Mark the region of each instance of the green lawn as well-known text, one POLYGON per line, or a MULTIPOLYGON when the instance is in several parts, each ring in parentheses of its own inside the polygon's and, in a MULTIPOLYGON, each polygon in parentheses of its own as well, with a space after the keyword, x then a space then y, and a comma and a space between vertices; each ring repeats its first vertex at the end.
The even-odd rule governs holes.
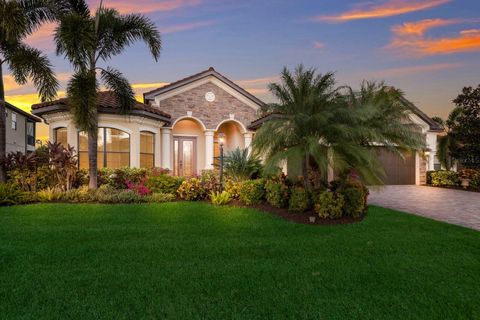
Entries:
POLYGON ((157 318, 182 319, 208 318, 213 319, 299 318, 348 319, 480 319, 480 232, 372 206, 365 221, 353 225, 320 227, 294 224, 250 209, 230 208, 216 208, 204 203, 188 203, 182 202, 157 205, 76 205, 60 204, 7 207, 0 208, 0 319, 153 319, 157 318))

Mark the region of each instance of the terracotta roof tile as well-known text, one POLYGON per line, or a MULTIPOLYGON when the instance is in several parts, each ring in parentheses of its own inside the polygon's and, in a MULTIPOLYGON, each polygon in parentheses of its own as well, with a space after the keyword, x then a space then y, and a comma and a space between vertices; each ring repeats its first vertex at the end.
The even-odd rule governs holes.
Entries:
MULTIPOLYGON (((116 95, 111 91, 102 91, 104 92, 99 92, 97 102, 97 107, 107 109, 119 109, 118 101, 116 95)), ((136 110, 145 111, 154 114, 159 115, 166 118, 171 118, 170 115, 154 107, 140 102, 135 100, 135 103, 133 109, 136 110)), ((32 110, 39 110, 46 107, 57 105, 62 106, 68 106, 68 98, 61 98, 56 100, 48 102, 35 104, 32 105, 32 110)))

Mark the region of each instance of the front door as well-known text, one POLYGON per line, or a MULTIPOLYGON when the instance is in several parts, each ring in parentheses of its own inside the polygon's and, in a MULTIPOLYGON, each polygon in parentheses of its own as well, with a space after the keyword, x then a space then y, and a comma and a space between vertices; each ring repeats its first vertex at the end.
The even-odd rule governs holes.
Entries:
POLYGON ((192 176, 196 174, 196 137, 174 137, 174 175, 181 176, 192 176))

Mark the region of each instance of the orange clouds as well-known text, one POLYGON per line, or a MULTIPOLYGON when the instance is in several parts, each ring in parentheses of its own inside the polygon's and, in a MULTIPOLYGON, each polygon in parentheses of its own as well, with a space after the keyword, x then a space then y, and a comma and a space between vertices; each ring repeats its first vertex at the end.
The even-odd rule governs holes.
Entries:
POLYGON ((317 16, 313 18, 315 21, 336 22, 344 22, 353 20, 368 19, 373 19, 393 16, 429 9, 449 2, 452 0, 391 0, 380 4, 370 4, 333 16, 317 16))
POLYGON ((432 38, 426 36, 426 32, 431 29, 439 27, 467 22, 476 22, 467 20, 455 19, 429 19, 416 22, 410 22, 400 25, 392 26, 393 38, 387 48, 395 50, 402 54, 417 56, 425 56, 480 51, 480 29, 471 29, 460 31, 457 35, 448 37, 432 38))
POLYGON ((418 36, 422 36, 430 29, 459 23, 463 20, 457 19, 426 19, 416 22, 407 22, 401 25, 397 25, 392 27, 392 31, 398 36, 409 36, 413 35, 418 36))

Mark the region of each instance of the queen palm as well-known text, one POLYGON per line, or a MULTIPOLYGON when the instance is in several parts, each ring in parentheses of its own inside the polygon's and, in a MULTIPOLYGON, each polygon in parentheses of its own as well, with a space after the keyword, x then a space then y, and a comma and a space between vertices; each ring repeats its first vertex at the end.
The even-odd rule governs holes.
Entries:
POLYGON ((20 84, 24 84, 30 79, 38 91, 42 101, 48 100, 55 97, 58 84, 47 57, 38 50, 27 45, 24 41, 26 37, 34 32, 42 23, 54 20, 55 16, 48 3, 43 1, 23 0, 0 0, 0 182, 5 182, 6 178, 4 162, 6 150, 5 95, 5 91, 3 75, 3 68, 6 66, 10 71, 15 81, 20 84))
POLYGON ((103 85, 116 94, 121 112, 127 112, 134 104, 134 93, 128 81, 121 72, 113 68, 100 66, 99 61, 105 62, 118 55, 134 42, 140 40, 146 42, 155 60, 159 58, 161 43, 160 35, 152 21, 141 15, 135 14, 121 15, 114 9, 104 8, 101 1, 97 10, 92 14, 85 0, 68 0, 69 8, 59 19, 59 25, 55 31, 55 39, 58 55, 64 55, 74 67, 75 72, 68 84, 67 91, 70 111, 78 128, 88 133, 89 188, 97 188, 97 147, 98 121, 96 103, 99 86, 99 79, 97 79, 97 71, 103 85))
POLYGON ((269 86, 271 92, 280 101, 269 106, 270 111, 279 115, 268 121, 258 130, 253 145, 256 150, 264 155, 266 170, 276 167, 283 161, 301 156, 305 187, 310 188, 308 176, 309 167, 312 159, 318 170, 325 175, 329 166, 333 166, 338 174, 344 174, 355 170, 366 183, 380 184, 384 173, 373 150, 374 146, 380 143, 395 152, 404 149, 414 149, 422 147, 422 137, 405 121, 409 111, 407 105, 400 103, 401 92, 379 84, 363 82, 359 91, 355 91, 349 87, 337 88, 334 74, 317 75, 314 69, 306 69, 301 65, 295 69, 293 74, 285 68, 281 74, 282 83, 274 83, 269 86))

